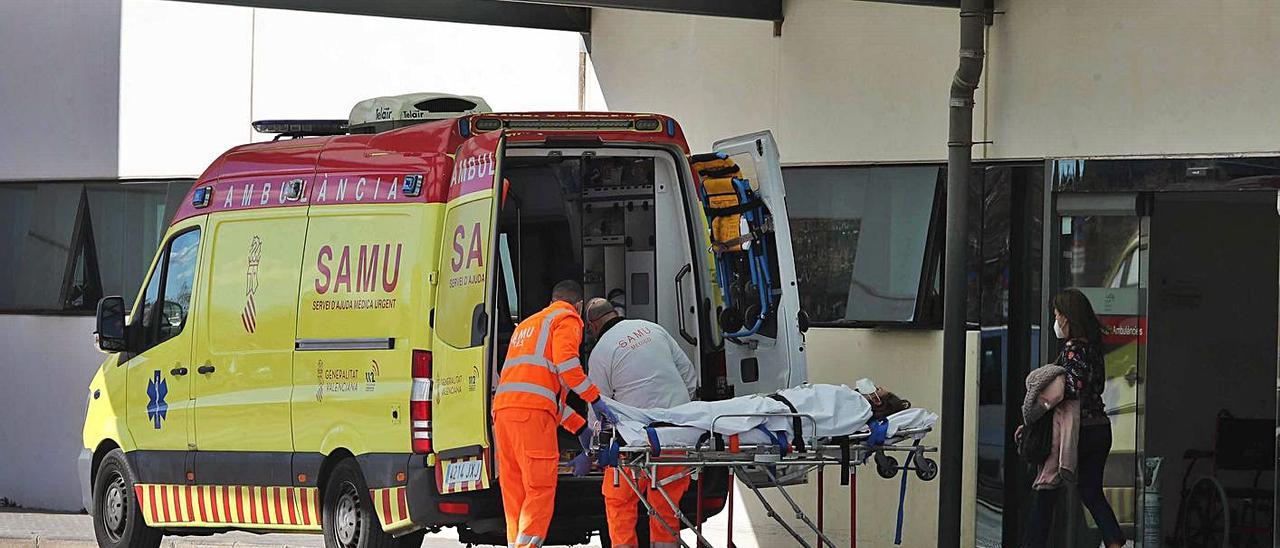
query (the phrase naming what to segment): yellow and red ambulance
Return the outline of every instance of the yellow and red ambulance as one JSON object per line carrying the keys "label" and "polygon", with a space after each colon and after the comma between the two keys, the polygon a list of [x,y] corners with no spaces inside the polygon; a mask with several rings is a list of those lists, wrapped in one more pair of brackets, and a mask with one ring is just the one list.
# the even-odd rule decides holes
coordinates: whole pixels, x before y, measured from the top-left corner
{"label": "yellow and red ambulance", "polygon": [[[699,370],[704,400],[768,391],[804,382],[803,334],[777,152],[768,132],[719,141],[714,148],[735,160],[774,216],[769,239],[776,307],[763,327],[749,336],[724,339],[715,319],[721,305],[703,210],[681,127],[662,115],[609,113],[490,113],[480,98],[418,93],[357,104],[349,121],[265,121],[258,129],[279,134],[277,140],[234,147],[209,165],[176,213],[133,304],[112,296],[99,303],[97,339],[108,356],[91,381],[79,473],[101,547],[156,546],[165,534],[203,534],[226,530],[317,532],[333,547],[414,546],[426,531],[455,526],[462,542],[505,544],[488,407],[512,330],[519,321],[547,304],[553,283],[579,278],[590,296],[611,296],[629,315],[657,322],[674,334]],[[576,543],[605,528],[599,474],[578,479],[562,474],[549,543]],[[724,503],[724,479],[704,476],[698,488],[711,515]],[[577,443],[563,432],[566,460]]]}

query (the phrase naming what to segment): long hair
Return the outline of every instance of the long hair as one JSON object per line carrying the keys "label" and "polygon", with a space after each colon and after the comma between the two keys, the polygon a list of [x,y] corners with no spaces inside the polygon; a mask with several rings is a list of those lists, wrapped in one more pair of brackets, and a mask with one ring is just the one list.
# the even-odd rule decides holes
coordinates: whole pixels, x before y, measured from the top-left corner
{"label": "long hair", "polygon": [[1053,306],[1066,320],[1069,333],[1072,338],[1082,338],[1093,344],[1100,344],[1102,340],[1103,329],[1088,299],[1080,290],[1072,288],[1064,290],[1053,297]]}

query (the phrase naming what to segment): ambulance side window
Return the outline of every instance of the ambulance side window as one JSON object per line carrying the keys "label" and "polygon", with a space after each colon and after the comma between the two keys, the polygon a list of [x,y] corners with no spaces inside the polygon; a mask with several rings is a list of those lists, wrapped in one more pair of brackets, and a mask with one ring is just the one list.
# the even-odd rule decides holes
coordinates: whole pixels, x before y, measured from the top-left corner
{"label": "ambulance side window", "polygon": [[140,307],[141,352],[165,341],[179,334],[185,326],[189,311],[199,253],[200,234],[198,229],[182,233],[170,241],[152,273]]}

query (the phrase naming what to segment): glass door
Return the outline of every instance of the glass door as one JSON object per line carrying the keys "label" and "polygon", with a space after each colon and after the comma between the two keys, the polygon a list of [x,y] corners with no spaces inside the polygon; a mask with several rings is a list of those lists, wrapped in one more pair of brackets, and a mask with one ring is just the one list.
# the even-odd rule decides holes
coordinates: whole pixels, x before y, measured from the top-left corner
{"label": "glass door", "polygon": [[[1050,229],[1052,253],[1046,253],[1045,286],[1052,289],[1044,293],[1042,325],[1053,326],[1052,297],[1066,288],[1078,289],[1087,297],[1104,329],[1102,352],[1105,363],[1105,379],[1102,400],[1112,433],[1112,444],[1103,477],[1103,494],[1113,509],[1127,539],[1141,539],[1142,477],[1144,426],[1144,402],[1147,349],[1147,302],[1150,220],[1148,213],[1149,194],[1129,193],[1064,193],[1054,196],[1055,217]],[[1102,537],[1097,525],[1079,503],[1074,500],[1059,506],[1054,535],[1057,546],[1099,546]],[[1063,341],[1047,335],[1042,338],[1042,355],[1051,359],[1059,355]]]}

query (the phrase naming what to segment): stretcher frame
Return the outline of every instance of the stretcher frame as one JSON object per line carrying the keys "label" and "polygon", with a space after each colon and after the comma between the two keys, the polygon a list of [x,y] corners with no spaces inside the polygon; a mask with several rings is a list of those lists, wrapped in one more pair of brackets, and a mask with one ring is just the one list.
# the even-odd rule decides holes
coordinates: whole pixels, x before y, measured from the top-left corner
{"label": "stretcher frame", "polygon": [[[937,476],[937,463],[924,455],[937,452],[937,447],[920,444],[933,427],[903,428],[877,446],[867,442],[873,435],[865,431],[850,435],[848,444],[825,442],[816,436],[816,421],[812,415],[797,413],[722,414],[712,420],[711,433],[720,420],[731,418],[790,418],[809,422],[815,433],[804,443],[804,451],[791,450],[785,456],[775,444],[736,445],[732,448],[673,447],[621,446],[615,473],[604,481],[613,481],[615,486],[624,483],[637,495],[652,523],[656,517],[656,509],[648,500],[640,481],[649,481],[648,489],[656,489],[682,525],[695,533],[698,547],[714,546],[702,533],[703,500],[701,488],[697,494],[697,523],[692,522],[661,486],[686,475],[698,480],[705,468],[716,467],[726,468],[729,474],[726,501],[728,516],[726,547],[733,548],[733,486],[735,477],[754,493],[769,517],[775,521],[803,548],[814,548],[807,538],[774,509],[762,490],[768,488],[777,489],[795,515],[815,536],[818,547],[837,548],[824,531],[824,469],[830,466],[839,466],[846,471],[850,494],[850,548],[857,548],[856,480],[857,467],[874,458],[880,476],[888,480],[903,473],[900,497],[905,495],[907,471],[914,471],[922,481],[930,481]],[[786,489],[787,484],[817,470],[816,521],[810,518]],[[682,467],[688,469],[680,475],[657,480],[659,467]],[[655,519],[683,548],[694,548],[662,519]],[[900,503],[897,544],[901,543],[902,508]],[[901,466],[889,453],[906,453]],[[769,481],[760,484],[751,478],[761,472]],[[781,475],[774,469],[781,465],[791,469]],[[911,446],[897,445],[913,439]]]}

